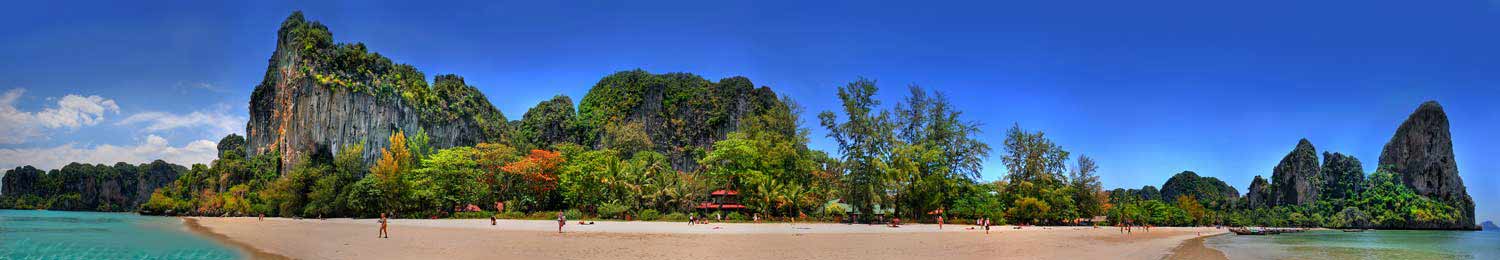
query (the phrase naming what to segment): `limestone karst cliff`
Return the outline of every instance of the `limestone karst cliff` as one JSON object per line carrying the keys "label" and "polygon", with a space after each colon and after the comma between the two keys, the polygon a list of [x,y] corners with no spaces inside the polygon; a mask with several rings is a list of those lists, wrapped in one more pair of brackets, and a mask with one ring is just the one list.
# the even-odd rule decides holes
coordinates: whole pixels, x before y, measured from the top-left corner
{"label": "limestone karst cliff", "polygon": [[424,130],[434,148],[473,145],[482,141],[501,140],[508,134],[505,117],[476,89],[455,75],[438,75],[429,88],[422,73],[409,65],[394,63],[379,54],[366,51],[363,44],[335,44],[328,29],[318,22],[305,20],[299,11],[286,19],[278,32],[277,47],[270,58],[265,77],[251,95],[246,149],[251,155],[280,152],[283,169],[289,168],[309,156],[333,154],[346,145],[364,143],[363,156],[368,163],[378,159],[380,149],[388,146],[386,138],[398,130],[412,136]]}
{"label": "limestone karst cliff", "polygon": [[1399,174],[1402,183],[1414,190],[1417,194],[1445,201],[1463,211],[1456,226],[1443,226],[1443,224],[1425,228],[1474,228],[1474,204],[1459,173],[1452,146],[1453,141],[1449,129],[1449,121],[1441,105],[1434,101],[1429,101],[1422,104],[1398,127],[1395,133],[1383,148],[1379,161],[1379,165],[1389,171]]}

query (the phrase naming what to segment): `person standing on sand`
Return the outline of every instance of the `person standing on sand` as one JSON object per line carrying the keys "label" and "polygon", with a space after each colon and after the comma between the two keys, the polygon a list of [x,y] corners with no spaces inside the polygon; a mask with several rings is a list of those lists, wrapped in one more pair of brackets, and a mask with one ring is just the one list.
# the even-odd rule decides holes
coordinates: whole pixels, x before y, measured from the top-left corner
{"label": "person standing on sand", "polygon": [[563,212],[559,211],[557,216],[558,222],[558,233],[563,233],[562,229],[566,223],[567,220],[565,214],[564,216]]}
{"label": "person standing on sand", "polygon": [[940,230],[942,229],[944,220],[942,216],[940,214],[937,218],[938,225]]}
{"label": "person standing on sand", "polygon": [[492,215],[493,216],[490,216],[491,221],[493,226],[497,225],[497,221],[496,217]]}
{"label": "person standing on sand", "polygon": [[982,227],[983,225],[986,234],[988,234],[990,233],[991,225],[990,219],[986,217],[987,218],[983,218],[982,223]]}
{"label": "person standing on sand", "polygon": [[389,238],[387,226],[387,222],[388,222],[387,218],[386,213],[381,213],[381,215],[379,221],[378,221],[380,225],[379,229],[379,233],[378,237],[385,238]]}
{"label": "person standing on sand", "polygon": [[258,216],[258,220],[261,221],[265,220],[264,219],[264,214],[262,213],[261,212]]}

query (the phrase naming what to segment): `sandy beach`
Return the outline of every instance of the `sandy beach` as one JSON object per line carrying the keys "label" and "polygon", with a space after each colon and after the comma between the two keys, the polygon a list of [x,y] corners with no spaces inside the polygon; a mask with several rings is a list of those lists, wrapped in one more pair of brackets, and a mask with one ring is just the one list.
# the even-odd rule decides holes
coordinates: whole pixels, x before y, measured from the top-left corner
{"label": "sandy beach", "polygon": [[262,221],[251,218],[195,218],[187,224],[201,226],[200,231],[253,251],[252,257],[286,257],[299,259],[737,259],[1163,259],[1192,239],[1228,232],[1212,228],[1154,228],[1148,233],[1137,229],[1132,234],[1121,234],[1114,228],[1060,227],[1030,227],[1015,229],[1009,226],[994,227],[988,236],[981,230],[969,230],[967,225],[948,225],[939,231],[937,225],[916,224],[893,228],[880,226],[819,223],[809,224],[768,223],[764,224],[729,223],[725,224],[694,225],[678,222],[627,222],[597,221],[595,225],[579,225],[572,220],[562,234],[556,233],[556,221],[528,220],[502,220],[492,227],[487,219],[461,220],[392,220],[389,239],[376,238],[378,223],[371,219],[329,219],[325,220],[268,218]]}

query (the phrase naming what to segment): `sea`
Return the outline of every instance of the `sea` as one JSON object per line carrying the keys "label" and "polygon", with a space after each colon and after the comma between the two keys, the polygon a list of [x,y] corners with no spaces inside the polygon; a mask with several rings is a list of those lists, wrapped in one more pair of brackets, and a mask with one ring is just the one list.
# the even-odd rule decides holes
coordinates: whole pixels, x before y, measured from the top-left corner
{"label": "sea", "polygon": [[1500,232],[1488,231],[1430,231],[1374,230],[1362,232],[1345,232],[1337,230],[1325,230],[1262,236],[1239,235],[1229,234],[1210,237],[1204,240],[1205,246],[1224,252],[1231,260],[1244,259],[1500,259]]}
{"label": "sea", "polygon": [[243,259],[247,256],[235,249],[189,231],[179,218],[146,216],[130,213],[112,213],[26,210],[0,210],[0,259]]}

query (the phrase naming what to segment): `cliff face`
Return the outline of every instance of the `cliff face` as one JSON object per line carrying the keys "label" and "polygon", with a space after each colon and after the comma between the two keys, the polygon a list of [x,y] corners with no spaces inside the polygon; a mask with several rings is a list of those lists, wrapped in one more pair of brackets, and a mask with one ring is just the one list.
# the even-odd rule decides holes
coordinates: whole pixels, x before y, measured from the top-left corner
{"label": "cliff face", "polygon": [[1326,199],[1346,199],[1360,193],[1363,189],[1365,178],[1364,172],[1360,161],[1355,157],[1338,153],[1331,153],[1325,152],[1323,155],[1323,164],[1321,172],[1323,179],[1323,184],[1321,188],[1320,196]]}
{"label": "cliff face", "polygon": [[136,165],[118,163],[113,166],[74,163],[46,173],[29,166],[9,170],[3,180],[4,194],[0,196],[0,208],[108,211],[129,211],[146,202],[153,191],[176,180],[185,168],[158,160],[148,164]]}
{"label": "cliff face", "polygon": [[1273,169],[1271,196],[1274,205],[1306,205],[1316,202],[1321,184],[1320,169],[1316,150],[1308,140],[1302,139],[1292,151],[1282,159],[1278,165]]}
{"label": "cliff face", "polygon": [[0,196],[18,196],[28,194],[37,194],[37,186],[41,178],[46,172],[30,166],[25,166],[9,170],[0,179]]}
{"label": "cliff face", "polygon": [[1202,177],[1191,171],[1184,171],[1173,176],[1163,185],[1160,191],[1164,199],[1170,202],[1175,202],[1178,196],[1185,195],[1193,197],[1201,202],[1217,202],[1232,199],[1239,199],[1238,191],[1233,187],[1214,177]]}
{"label": "cliff face", "polygon": [[604,129],[612,124],[641,123],[654,145],[654,150],[668,156],[674,169],[690,171],[697,167],[696,159],[706,153],[709,146],[737,128],[741,118],[759,114],[773,106],[783,105],[776,94],[767,87],[756,87],[745,77],[731,77],[712,82],[692,74],[682,73],[652,74],[639,70],[616,73],[601,79],[580,102],[578,115],[585,143],[598,144],[597,140],[603,139]]}
{"label": "cliff face", "polygon": [[[365,142],[363,156],[367,164],[379,159],[379,151],[389,145],[388,136],[399,130],[411,136],[424,129],[430,139],[430,146],[438,148],[473,145],[500,135],[497,131],[483,127],[479,121],[485,117],[464,115],[437,116],[411,104],[415,102],[431,102],[435,108],[448,98],[427,98],[423,95],[436,91],[427,88],[421,73],[404,65],[393,65],[388,59],[365,52],[363,45],[334,45],[328,30],[319,23],[304,21],[300,13],[296,13],[285,22],[278,34],[277,48],[273,53],[263,82],[256,87],[250,102],[250,119],[246,128],[247,138],[245,150],[253,155],[280,151],[283,170],[299,163],[306,156],[317,154],[334,154],[344,146]],[[498,115],[498,111],[484,101],[476,106],[488,107],[488,112]],[[505,120],[502,116],[488,123],[503,125]],[[461,84],[461,77],[443,78]],[[477,92],[463,84],[460,90]]]}
{"label": "cliff face", "polygon": [[1271,193],[1270,184],[1265,179],[1258,175],[1256,175],[1249,186],[1245,197],[1249,208],[1260,208],[1272,206],[1274,203],[1271,198]]}
{"label": "cliff face", "polygon": [[1421,195],[1445,201],[1462,210],[1461,218],[1454,227],[1436,227],[1440,228],[1473,228],[1474,218],[1474,205],[1458,172],[1453,151],[1449,123],[1442,107],[1436,101],[1428,101],[1419,106],[1398,128],[1381,153],[1379,164],[1388,170],[1401,176],[1402,183]]}

